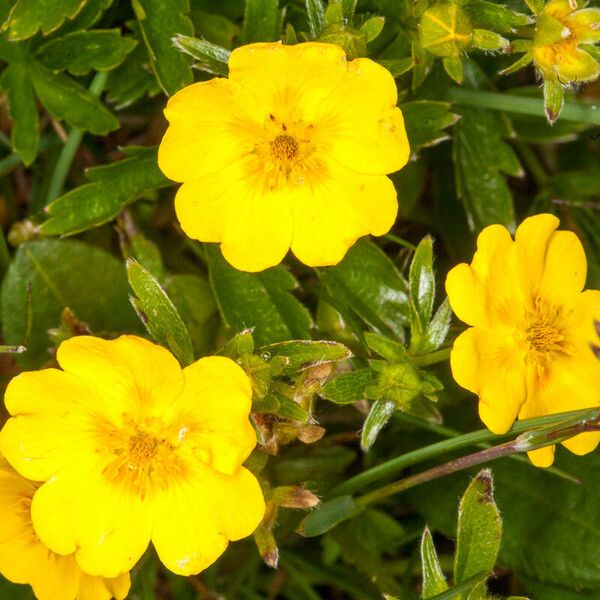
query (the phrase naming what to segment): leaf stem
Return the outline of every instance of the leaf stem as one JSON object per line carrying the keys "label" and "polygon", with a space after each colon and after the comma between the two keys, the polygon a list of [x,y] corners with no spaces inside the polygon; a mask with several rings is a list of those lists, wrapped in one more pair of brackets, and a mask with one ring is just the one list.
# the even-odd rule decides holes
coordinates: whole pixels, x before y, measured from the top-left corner
{"label": "leaf stem", "polygon": [[[457,104],[513,113],[544,117],[544,99],[512,94],[498,93],[462,88],[452,88],[449,93],[450,100]],[[593,125],[600,125],[600,104],[595,104],[570,101],[566,101],[560,116],[561,120]]]}
{"label": "leaf stem", "polygon": [[[84,134],[84,130],[76,128],[72,128],[62,149],[57,161],[49,184],[45,205],[47,205],[60,196],[62,191],[76,153],[79,147]],[[97,97],[99,96],[103,89],[109,72],[97,72],[92,81],[89,89],[90,93]]]}

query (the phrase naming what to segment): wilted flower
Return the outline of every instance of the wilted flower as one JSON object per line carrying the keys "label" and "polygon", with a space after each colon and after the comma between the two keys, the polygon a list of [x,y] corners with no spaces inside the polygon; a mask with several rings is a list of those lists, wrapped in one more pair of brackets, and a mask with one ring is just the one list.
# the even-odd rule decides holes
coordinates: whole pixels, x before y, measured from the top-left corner
{"label": "wilted flower", "polygon": [[241,368],[226,357],[205,357],[182,370],[169,351],[135,336],[123,336],[111,342],[86,335],[63,341],[56,354],[61,368],[22,373],[10,382],[4,399],[11,415],[0,435],[0,447],[9,462],[23,476],[43,483],[34,495],[31,510],[33,526],[41,541],[58,554],[73,554],[84,572],[111,578],[132,568],[152,540],[161,561],[171,570],[184,576],[207,568],[225,549],[230,541],[250,535],[264,516],[264,499],[255,476],[241,466],[256,444],[256,436],[248,418],[251,402],[250,382]]}
{"label": "wilted flower", "polygon": [[[600,319],[600,290],[583,290],[587,267],[584,251],[576,235],[567,231],[556,231],[559,219],[547,213],[526,219],[517,230],[514,242],[506,228],[496,224],[485,228],[478,237],[477,249],[471,265],[462,263],[451,270],[445,283],[451,305],[457,316],[471,326],[456,339],[451,356],[452,372],[458,384],[479,395],[479,415],[493,433],[504,434],[516,420],[600,405],[600,365],[591,347],[600,343],[594,320]],[[600,432],[579,434],[561,443],[576,454],[589,453],[600,441]],[[528,453],[532,462],[540,467],[553,463],[554,445]]]}
{"label": "wilted flower", "polygon": [[165,114],[170,124],[159,148],[159,166],[169,178],[183,183],[176,196],[175,207],[181,226],[189,237],[207,242],[220,242],[223,255],[235,268],[257,272],[280,262],[289,249],[306,265],[316,266],[337,264],[357,238],[367,234],[382,235],[392,227],[397,213],[396,191],[386,175],[401,168],[408,160],[409,148],[401,111],[396,107],[397,90],[391,73],[369,59],[359,58],[348,63],[344,51],[337,45],[313,42],[289,46],[273,43],[252,44],[232,51],[229,61],[229,79],[218,78],[188,86],[170,98]]}

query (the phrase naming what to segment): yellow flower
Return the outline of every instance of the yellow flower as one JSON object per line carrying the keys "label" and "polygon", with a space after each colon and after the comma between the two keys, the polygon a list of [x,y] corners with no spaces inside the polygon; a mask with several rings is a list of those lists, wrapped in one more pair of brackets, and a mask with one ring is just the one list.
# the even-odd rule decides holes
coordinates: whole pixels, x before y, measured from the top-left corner
{"label": "yellow flower", "polygon": [[[461,386],[479,395],[479,415],[490,431],[498,434],[505,433],[517,418],[522,419],[600,405],[600,364],[594,355],[591,345],[599,342],[594,320],[600,319],[600,290],[583,290],[587,267],[584,251],[576,235],[567,231],[556,231],[559,219],[546,213],[525,219],[517,230],[514,242],[505,227],[496,224],[485,228],[478,237],[477,249],[471,265],[462,263],[451,270],[445,283],[452,308],[459,318],[471,326],[456,339],[451,356],[451,366],[454,377]],[[600,432],[580,434],[562,443],[575,454],[584,454],[594,450],[600,439]],[[553,463],[554,446],[528,453],[532,462],[540,467]]]}
{"label": "yellow flower", "polygon": [[580,44],[593,44],[600,41],[600,9],[592,8],[574,10],[568,0],[552,0],[544,8],[538,17],[534,42],[533,56],[535,64],[545,77],[558,77],[559,81],[564,84],[572,82],[593,80],[600,74],[600,65]]}
{"label": "yellow flower", "polygon": [[38,538],[31,523],[31,503],[35,492],[41,484],[27,480],[21,476],[8,464],[4,458],[0,456],[0,513],[2,517],[0,521],[0,572],[12,582],[31,585],[37,598],[41,600],[108,600],[112,598],[119,600],[126,598],[130,585],[129,573],[124,573],[115,578],[109,579],[87,575],[79,567],[73,555],[61,556],[51,552]]}
{"label": "yellow flower", "polygon": [[132,568],[152,540],[161,561],[175,573],[187,575],[201,571],[217,559],[231,541],[250,535],[264,515],[264,500],[256,477],[241,466],[256,444],[255,433],[248,419],[251,402],[250,382],[241,368],[226,357],[205,357],[182,370],[168,350],[135,336],[123,336],[112,342],[84,335],[62,342],[56,357],[63,370],[53,369],[22,373],[11,381],[6,391],[5,404],[12,415],[0,433],[0,450],[21,476],[44,482],[34,495],[31,511],[33,525],[41,541],[58,554],[73,554],[85,573],[112,578]]}
{"label": "yellow flower", "polygon": [[159,148],[159,166],[168,177],[182,183],[175,200],[176,214],[186,235],[205,242],[220,242],[223,255],[236,269],[258,271],[279,263],[290,248],[299,260],[310,266],[336,265],[353,243],[364,234],[383,235],[392,227],[397,213],[396,193],[392,182],[385,175],[401,168],[408,160],[409,148],[401,110],[396,107],[397,89],[390,73],[369,59],[361,58],[348,62],[343,50],[337,45],[312,42],[287,47],[279,43],[259,43],[238,48],[230,54],[228,79],[218,78],[188,86],[170,98],[165,113],[170,124]]}

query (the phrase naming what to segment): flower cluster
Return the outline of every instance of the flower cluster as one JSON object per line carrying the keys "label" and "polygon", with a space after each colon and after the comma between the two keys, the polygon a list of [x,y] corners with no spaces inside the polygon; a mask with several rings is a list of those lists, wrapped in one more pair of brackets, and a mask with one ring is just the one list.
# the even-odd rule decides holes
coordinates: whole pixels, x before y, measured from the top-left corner
{"label": "flower cluster", "polygon": [[129,587],[128,573],[152,541],[160,559],[173,572],[184,575],[198,573],[217,559],[230,542],[250,535],[263,517],[265,504],[257,478],[241,465],[256,445],[256,436],[248,418],[251,404],[251,385],[242,368],[226,357],[205,357],[182,370],[173,356],[163,348],[138,337],[124,336],[112,341],[82,335],[63,342],[56,355],[61,368],[21,373],[7,387],[5,402],[11,416],[0,433],[0,450],[8,462],[0,462],[0,503],[5,510],[0,532],[0,571],[15,582],[31,584],[39,600],[57,600],[125,598]]}
{"label": "flower cluster", "polygon": [[395,222],[397,204],[395,187],[386,175],[400,169],[408,161],[409,147],[401,110],[396,107],[397,89],[391,73],[371,60],[360,58],[348,62],[341,47],[331,44],[313,42],[287,46],[277,43],[257,43],[235,49],[229,58],[229,79],[218,78],[188,86],[170,98],[165,114],[170,124],[159,148],[159,166],[169,178],[183,183],[176,196],[175,209],[182,228],[189,237],[206,242],[220,242],[224,257],[237,269],[257,272],[280,262],[290,248],[299,260],[312,267],[337,264],[360,236],[385,234]]}
{"label": "flower cluster", "polygon": [[[478,237],[477,250],[471,264],[459,264],[447,275],[446,288],[455,315],[471,326],[456,339],[451,356],[452,372],[458,384],[479,395],[479,415],[488,428],[498,434],[507,432],[516,418],[522,419],[600,405],[600,365],[592,349],[600,340],[594,322],[600,320],[600,290],[583,290],[586,278],[586,259],[581,243],[573,232],[557,231],[558,219],[547,213],[526,219],[517,229],[514,242],[506,228],[496,225],[485,228]],[[590,431],[565,440],[562,444],[577,455],[593,451],[600,441],[600,433]],[[549,446],[529,453],[532,462],[540,467],[553,463],[554,446]]]}

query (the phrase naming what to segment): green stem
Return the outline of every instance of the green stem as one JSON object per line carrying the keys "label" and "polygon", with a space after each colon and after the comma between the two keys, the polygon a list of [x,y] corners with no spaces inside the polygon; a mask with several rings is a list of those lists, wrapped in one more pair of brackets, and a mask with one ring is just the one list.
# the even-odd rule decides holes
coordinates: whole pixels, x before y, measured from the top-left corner
{"label": "green stem", "polygon": [[[452,88],[449,93],[450,100],[456,104],[513,113],[544,117],[544,102],[542,98],[498,93],[462,88]],[[560,116],[561,120],[593,125],[600,125],[600,104],[593,104],[570,101],[566,101]]]}
{"label": "green stem", "polygon": [[416,250],[416,246],[405,240],[393,234],[388,233],[383,236],[383,238],[393,242],[401,246],[411,250]]}
{"label": "green stem", "polygon": [[421,355],[413,356],[412,361],[415,365],[420,367],[427,366],[443,362],[449,359],[451,352],[451,348],[446,348],[437,351]]}
{"label": "green stem", "polygon": [[[409,489],[447,475],[460,471],[507,456],[518,453],[527,452],[558,443],[575,435],[590,431],[598,431],[599,427],[596,423],[588,423],[586,419],[582,421],[559,429],[526,432],[516,439],[448,462],[384,486],[359,497],[355,501],[356,506],[363,507]],[[595,417],[598,418],[598,409],[595,409]]]}
{"label": "green stem", "polygon": [[540,188],[544,187],[548,179],[548,176],[542,163],[536,154],[530,146],[520,141],[514,143],[525,165],[531,174],[539,189]]}
{"label": "green stem", "polygon": [[350,494],[371,484],[376,481],[396,475],[404,469],[429,459],[450,452],[483,443],[504,438],[536,428],[560,423],[571,418],[590,419],[597,415],[599,409],[582,409],[584,410],[573,411],[529,419],[517,422],[507,433],[500,436],[492,433],[488,430],[484,429],[469,433],[450,439],[441,441],[394,458],[369,469],[349,479],[328,492],[325,499],[329,499],[346,494]]}
{"label": "green stem", "polygon": [[[72,128],[69,133],[55,166],[49,186],[46,198],[46,205],[59,197],[62,191],[76,153],[79,147],[85,131],[77,128]],[[109,72],[97,72],[89,88],[90,93],[95,96],[99,96],[103,89]]]}

